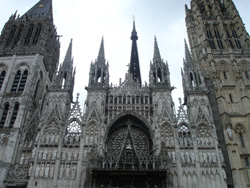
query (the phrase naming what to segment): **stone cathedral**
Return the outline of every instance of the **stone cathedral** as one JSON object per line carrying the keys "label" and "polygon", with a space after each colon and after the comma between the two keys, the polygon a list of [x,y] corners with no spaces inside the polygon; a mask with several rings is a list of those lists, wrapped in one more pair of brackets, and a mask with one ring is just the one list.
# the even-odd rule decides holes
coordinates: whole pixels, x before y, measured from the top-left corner
{"label": "stone cathedral", "polygon": [[250,38],[232,0],[191,0],[190,8],[186,7],[186,23],[190,48],[185,40],[185,54],[181,73],[183,82],[184,99],[179,102],[177,111],[171,94],[174,88],[171,84],[168,63],[162,59],[156,37],[154,41],[154,49],[150,66],[148,83],[142,83],[137,43],[138,37],[135,22],[133,24],[131,36],[132,46],[130,62],[123,82],[113,86],[109,81],[109,65],[105,58],[104,43],[103,38],[96,59],[90,65],[88,86],[86,86],[87,94],[84,111],[80,107],[78,97],[73,101],[73,91],[76,71],[73,64],[71,40],[63,62],[59,64],[60,43],[53,20],[52,0],[41,0],[22,16],[13,14],[5,24],[0,37],[0,188],[187,188],[219,188],[226,187],[245,188],[250,186],[250,171],[249,164],[250,148],[249,141],[250,103]]}

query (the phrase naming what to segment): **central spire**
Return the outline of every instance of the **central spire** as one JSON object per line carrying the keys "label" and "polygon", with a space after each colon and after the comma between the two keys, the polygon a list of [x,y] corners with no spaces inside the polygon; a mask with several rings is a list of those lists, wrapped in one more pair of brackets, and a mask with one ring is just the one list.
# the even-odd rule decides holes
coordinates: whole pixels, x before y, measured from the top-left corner
{"label": "central spire", "polygon": [[138,38],[135,26],[135,21],[133,21],[133,27],[131,39],[132,41],[132,49],[131,53],[130,68],[130,72],[132,77],[133,75],[133,79],[136,83],[137,81],[141,87],[141,78],[140,69],[138,53],[137,46],[137,42],[135,42],[139,39]]}
{"label": "central spire", "polygon": [[25,15],[30,16],[44,16],[44,17],[48,16],[52,16],[52,0],[40,0],[37,4],[33,6],[30,10],[25,13]]}

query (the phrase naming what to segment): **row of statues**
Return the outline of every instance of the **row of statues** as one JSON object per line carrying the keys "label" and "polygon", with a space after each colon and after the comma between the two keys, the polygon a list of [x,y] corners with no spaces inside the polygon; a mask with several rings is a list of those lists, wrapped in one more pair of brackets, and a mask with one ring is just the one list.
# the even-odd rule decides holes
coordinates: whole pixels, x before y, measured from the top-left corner
{"label": "row of statues", "polygon": [[[197,140],[198,147],[212,147],[214,146],[213,139],[212,137],[198,137]],[[189,146],[193,146],[193,142],[191,137],[183,136],[185,137],[179,137],[178,140],[180,146],[189,147]],[[168,137],[164,139],[165,146],[168,147],[174,147],[175,145],[175,141],[174,137],[170,138],[169,139]]]}
{"label": "row of statues", "polygon": [[[205,164],[217,163],[217,158],[216,153],[202,152],[200,153],[199,154],[199,159],[200,163]],[[180,159],[182,163],[195,163],[197,159],[195,153],[192,151],[181,151],[180,154]],[[168,158],[172,163],[176,163],[176,155],[175,151],[169,151],[168,154]]]}
{"label": "row of statues", "polygon": [[45,135],[42,136],[38,135],[37,136],[35,141],[36,141],[37,143],[40,137],[40,143],[43,144],[51,145],[54,144],[58,144],[60,139],[60,135],[58,134],[54,135],[56,134],[49,134]]}
{"label": "row of statues", "polygon": [[[56,148],[52,150],[45,148],[43,151],[42,149],[38,151],[37,158],[37,159],[42,160],[40,159],[45,160],[55,160],[57,158],[57,154],[58,150],[57,152],[58,149]],[[35,147],[32,151],[32,156],[30,157],[35,158],[36,152],[37,149]]]}
{"label": "row of statues", "polygon": [[179,145],[182,146],[186,146],[186,147],[194,145],[193,144],[192,137],[186,136],[182,136],[184,137],[179,137],[178,142],[179,140]]}
{"label": "row of statues", "polygon": [[197,143],[199,147],[213,147],[214,146],[213,139],[212,137],[207,138],[209,137],[198,137],[197,139]]}
{"label": "row of statues", "polygon": [[[54,177],[55,167],[55,165],[53,164],[38,164],[35,168],[32,163],[30,167],[28,173],[29,177],[32,176],[33,169],[34,171],[34,176],[37,178],[50,178],[50,179]],[[74,179],[76,178],[77,166],[73,164],[74,165],[66,164],[68,165],[61,164],[59,171],[59,176],[62,180],[62,178],[70,179]]]}
{"label": "row of statues", "polygon": [[64,143],[80,143],[80,135],[79,134],[75,135],[71,134],[67,134],[69,135],[66,135],[64,139]]}

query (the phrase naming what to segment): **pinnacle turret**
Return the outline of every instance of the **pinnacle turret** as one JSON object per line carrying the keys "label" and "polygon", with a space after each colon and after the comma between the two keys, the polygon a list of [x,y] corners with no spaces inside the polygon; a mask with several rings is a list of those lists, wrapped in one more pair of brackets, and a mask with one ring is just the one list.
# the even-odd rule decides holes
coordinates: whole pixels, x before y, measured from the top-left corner
{"label": "pinnacle turret", "polygon": [[161,61],[161,57],[158,45],[156,36],[155,35],[154,42],[154,55],[153,59],[156,60],[156,59]]}
{"label": "pinnacle turret", "polygon": [[97,62],[101,63],[101,62],[105,63],[105,59],[104,44],[104,40],[102,36],[102,38],[101,43],[98,56],[97,58]]}
{"label": "pinnacle turret", "polygon": [[141,87],[141,77],[139,61],[138,51],[137,46],[137,42],[136,42],[138,39],[137,33],[135,27],[135,21],[133,21],[133,27],[131,39],[132,41],[132,48],[131,55],[130,66],[129,71],[130,69],[130,74],[132,75],[133,79],[136,83],[138,82]]}

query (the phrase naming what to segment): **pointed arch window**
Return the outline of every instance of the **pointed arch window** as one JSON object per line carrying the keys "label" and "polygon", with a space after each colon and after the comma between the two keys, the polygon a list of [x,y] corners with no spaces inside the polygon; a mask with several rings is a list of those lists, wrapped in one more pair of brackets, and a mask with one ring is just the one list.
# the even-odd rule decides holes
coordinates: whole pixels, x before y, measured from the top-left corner
{"label": "pointed arch window", "polygon": [[6,71],[2,71],[0,75],[0,90],[1,90],[4,80],[4,79],[6,75]]}
{"label": "pointed arch window", "polygon": [[9,109],[9,103],[6,103],[4,106],[4,108],[1,119],[0,124],[0,128],[3,128],[5,124],[7,117]]}
{"label": "pointed arch window", "polygon": [[226,30],[227,38],[227,39],[229,42],[231,48],[234,49],[235,48],[233,43],[231,37],[229,30]]}
{"label": "pointed arch window", "polygon": [[244,147],[245,149],[245,140],[244,137],[246,136],[244,136],[246,132],[244,126],[243,126],[240,124],[239,123],[236,127],[235,131],[238,135],[238,138],[243,149]]}
{"label": "pointed arch window", "polygon": [[13,25],[11,31],[9,35],[9,37],[6,44],[6,47],[10,46],[15,34],[17,27],[16,25]]}
{"label": "pointed arch window", "polygon": [[207,32],[208,41],[211,48],[212,49],[216,49],[215,45],[212,34],[210,29],[208,29]]}
{"label": "pointed arch window", "polygon": [[232,35],[234,39],[235,43],[237,47],[238,48],[240,48],[238,49],[242,48],[239,38],[237,33],[234,29],[230,30],[232,31]]}
{"label": "pointed arch window", "polygon": [[26,82],[27,80],[28,74],[28,70],[25,70],[23,73],[23,75],[21,71],[22,70],[18,70],[16,74],[12,85],[11,92],[12,93],[22,93],[25,87]]}
{"label": "pointed arch window", "polygon": [[215,30],[214,32],[216,37],[218,46],[220,49],[224,49],[223,42],[222,44],[221,36],[218,30]]}
{"label": "pointed arch window", "polygon": [[42,29],[42,24],[39,23],[37,26],[34,37],[33,42],[34,47],[36,45],[37,45],[38,40]]}
{"label": "pointed arch window", "polygon": [[13,110],[10,122],[9,127],[12,128],[16,120],[19,109],[19,103],[16,103]]}
{"label": "pointed arch window", "polygon": [[20,40],[23,30],[24,26],[22,25],[20,25],[18,31],[18,32],[15,39],[13,46],[13,47],[16,46],[17,46],[17,45]]}
{"label": "pointed arch window", "polygon": [[25,40],[24,45],[27,46],[29,45],[32,34],[34,29],[34,25],[32,23],[29,27]]}

